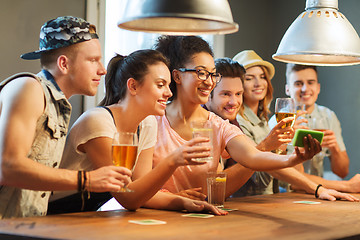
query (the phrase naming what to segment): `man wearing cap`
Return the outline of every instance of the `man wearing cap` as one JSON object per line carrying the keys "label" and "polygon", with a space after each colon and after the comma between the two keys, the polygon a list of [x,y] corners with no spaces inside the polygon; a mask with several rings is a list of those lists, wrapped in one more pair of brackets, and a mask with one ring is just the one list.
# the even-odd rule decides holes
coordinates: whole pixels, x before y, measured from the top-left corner
{"label": "man wearing cap", "polygon": [[37,74],[27,73],[20,73],[8,78],[0,83],[0,183],[0,218],[23,217],[45,215],[47,210],[48,199],[52,190],[72,190],[100,192],[117,191],[128,182],[131,172],[125,168],[110,166],[90,172],[55,169],[59,166],[70,119],[71,106],[67,99],[76,94],[95,95],[101,76],[107,72],[101,62],[101,50],[95,28],[83,19],[70,16],[65,16],[48,21],[42,27],[40,33],[40,45],[39,50],[22,55],[22,59],[40,59],[42,71]]}

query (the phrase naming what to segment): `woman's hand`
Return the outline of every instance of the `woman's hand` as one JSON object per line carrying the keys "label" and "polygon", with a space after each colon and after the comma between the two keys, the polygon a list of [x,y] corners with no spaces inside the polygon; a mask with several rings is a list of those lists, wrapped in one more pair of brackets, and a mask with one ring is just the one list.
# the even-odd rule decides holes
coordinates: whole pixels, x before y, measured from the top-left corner
{"label": "woman's hand", "polygon": [[294,160],[292,161],[296,162],[291,165],[292,166],[293,166],[303,162],[310,159],[322,150],[321,146],[318,140],[314,138],[309,134],[303,138],[304,147],[300,149],[300,148],[296,146],[295,149],[295,153],[296,155]]}
{"label": "woman's hand", "polygon": [[298,129],[309,129],[308,124],[308,120],[303,117],[300,117],[306,114],[308,112],[306,111],[299,110],[298,112],[297,110],[295,121],[293,125],[294,131],[296,131]]}
{"label": "woman's hand", "polygon": [[272,129],[268,135],[257,147],[259,150],[264,151],[270,151],[278,149],[282,144],[285,144],[290,143],[294,134],[294,130],[291,126],[285,127],[286,124],[291,123],[294,119],[293,117],[289,117],[283,119]]}
{"label": "woman's hand", "polygon": [[204,201],[193,200],[186,198],[184,198],[184,209],[190,212],[209,212],[216,215],[226,215],[229,213],[216,207]]}
{"label": "woman's hand", "polygon": [[199,200],[204,201],[206,199],[206,195],[201,192],[202,190],[202,188],[200,187],[196,188],[193,188],[184,190],[177,193],[175,194],[177,195],[189,198],[195,200]]}
{"label": "woman's hand", "polygon": [[132,181],[130,178],[132,174],[130,170],[126,168],[122,167],[112,166],[105,166],[90,172],[87,177],[86,188],[88,191],[95,192],[116,192],[120,191],[120,189]]}
{"label": "woman's hand", "polygon": [[181,146],[168,156],[169,161],[173,161],[172,162],[175,166],[192,165],[201,165],[207,163],[205,162],[197,162],[192,160],[192,159],[197,158],[205,158],[210,156],[210,146],[206,144],[204,144],[198,145],[201,143],[207,143],[210,141],[208,138],[202,137],[197,137],[193,139],[192,139]]}

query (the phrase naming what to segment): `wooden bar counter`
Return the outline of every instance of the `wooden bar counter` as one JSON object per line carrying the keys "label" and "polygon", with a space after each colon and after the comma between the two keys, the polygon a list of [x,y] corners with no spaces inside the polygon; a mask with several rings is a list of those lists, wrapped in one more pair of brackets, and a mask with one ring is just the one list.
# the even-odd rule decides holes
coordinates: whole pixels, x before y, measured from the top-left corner
{"label": "wooden bar counter", "polygon": [[[297,193],[281,193],[279,194],[247,197],[231,199],[226,202],[225,207],[236,209],[225,216],[217,216],[205,219],[184,217],[182,212],[141,209],[134,212],[124,210],[103,212],[92,212],[57,215],[42,217],[8,219],[0,221],[0,239],[116,239],[152,239],[156,240],[165,239],[217,239],[337,239],[360,239],[360,203],[356,202],[339,201],[333,202],[315,199],[312,195]],[[128,222],[130,220],[140,220],[142,219],[154,219],[168,222],[163,225],[139,225]],[[322,202],[320,204],[302,204],[293,202],[302,200]],[[359,193],[355,196],[360,197]]]}

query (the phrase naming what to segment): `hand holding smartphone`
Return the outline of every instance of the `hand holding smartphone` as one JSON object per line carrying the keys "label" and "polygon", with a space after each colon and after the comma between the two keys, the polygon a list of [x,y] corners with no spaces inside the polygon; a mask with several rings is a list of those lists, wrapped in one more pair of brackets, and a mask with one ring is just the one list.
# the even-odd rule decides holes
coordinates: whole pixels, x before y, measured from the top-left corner
{"label": "hand holding smartphone", "polygon": [[309,134],[314,138],[318,140],[321,145],[324,135],[324,133],[320,131],[311,130],[305,129],[297,129],[295,132],[294,137],[292,141],[293,146],[304,147],[303,140],[304,136],[306,136]]}

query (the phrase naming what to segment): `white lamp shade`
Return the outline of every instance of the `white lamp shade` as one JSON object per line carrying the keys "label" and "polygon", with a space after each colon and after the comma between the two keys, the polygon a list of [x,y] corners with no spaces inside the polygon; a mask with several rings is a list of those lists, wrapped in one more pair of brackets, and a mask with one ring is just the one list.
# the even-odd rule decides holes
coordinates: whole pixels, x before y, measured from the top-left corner
{"label": "white lamp shade", "polygon": [[139,31],[172,35],[188,35],[211,34],[223,34],[232,33],[238,31],[238,24],[234,23],[230,7],[227,0],[141,0],[128,0],[124,16],[119,20],[118,25],[121,28],[134,31]]}
{"label": "white lamp shade", "polygon": [[337,1],[330,0],[324,1],[320,0],[316,1],[307,1],[307,6],[306,11],[300,14],[287,30],[280,43],[277,52],[272,56],[275,60],[307,65],[330,66],[336,66],[360,64],[360,40],[358,35],[353,27],[343,14],[337,11]]}

